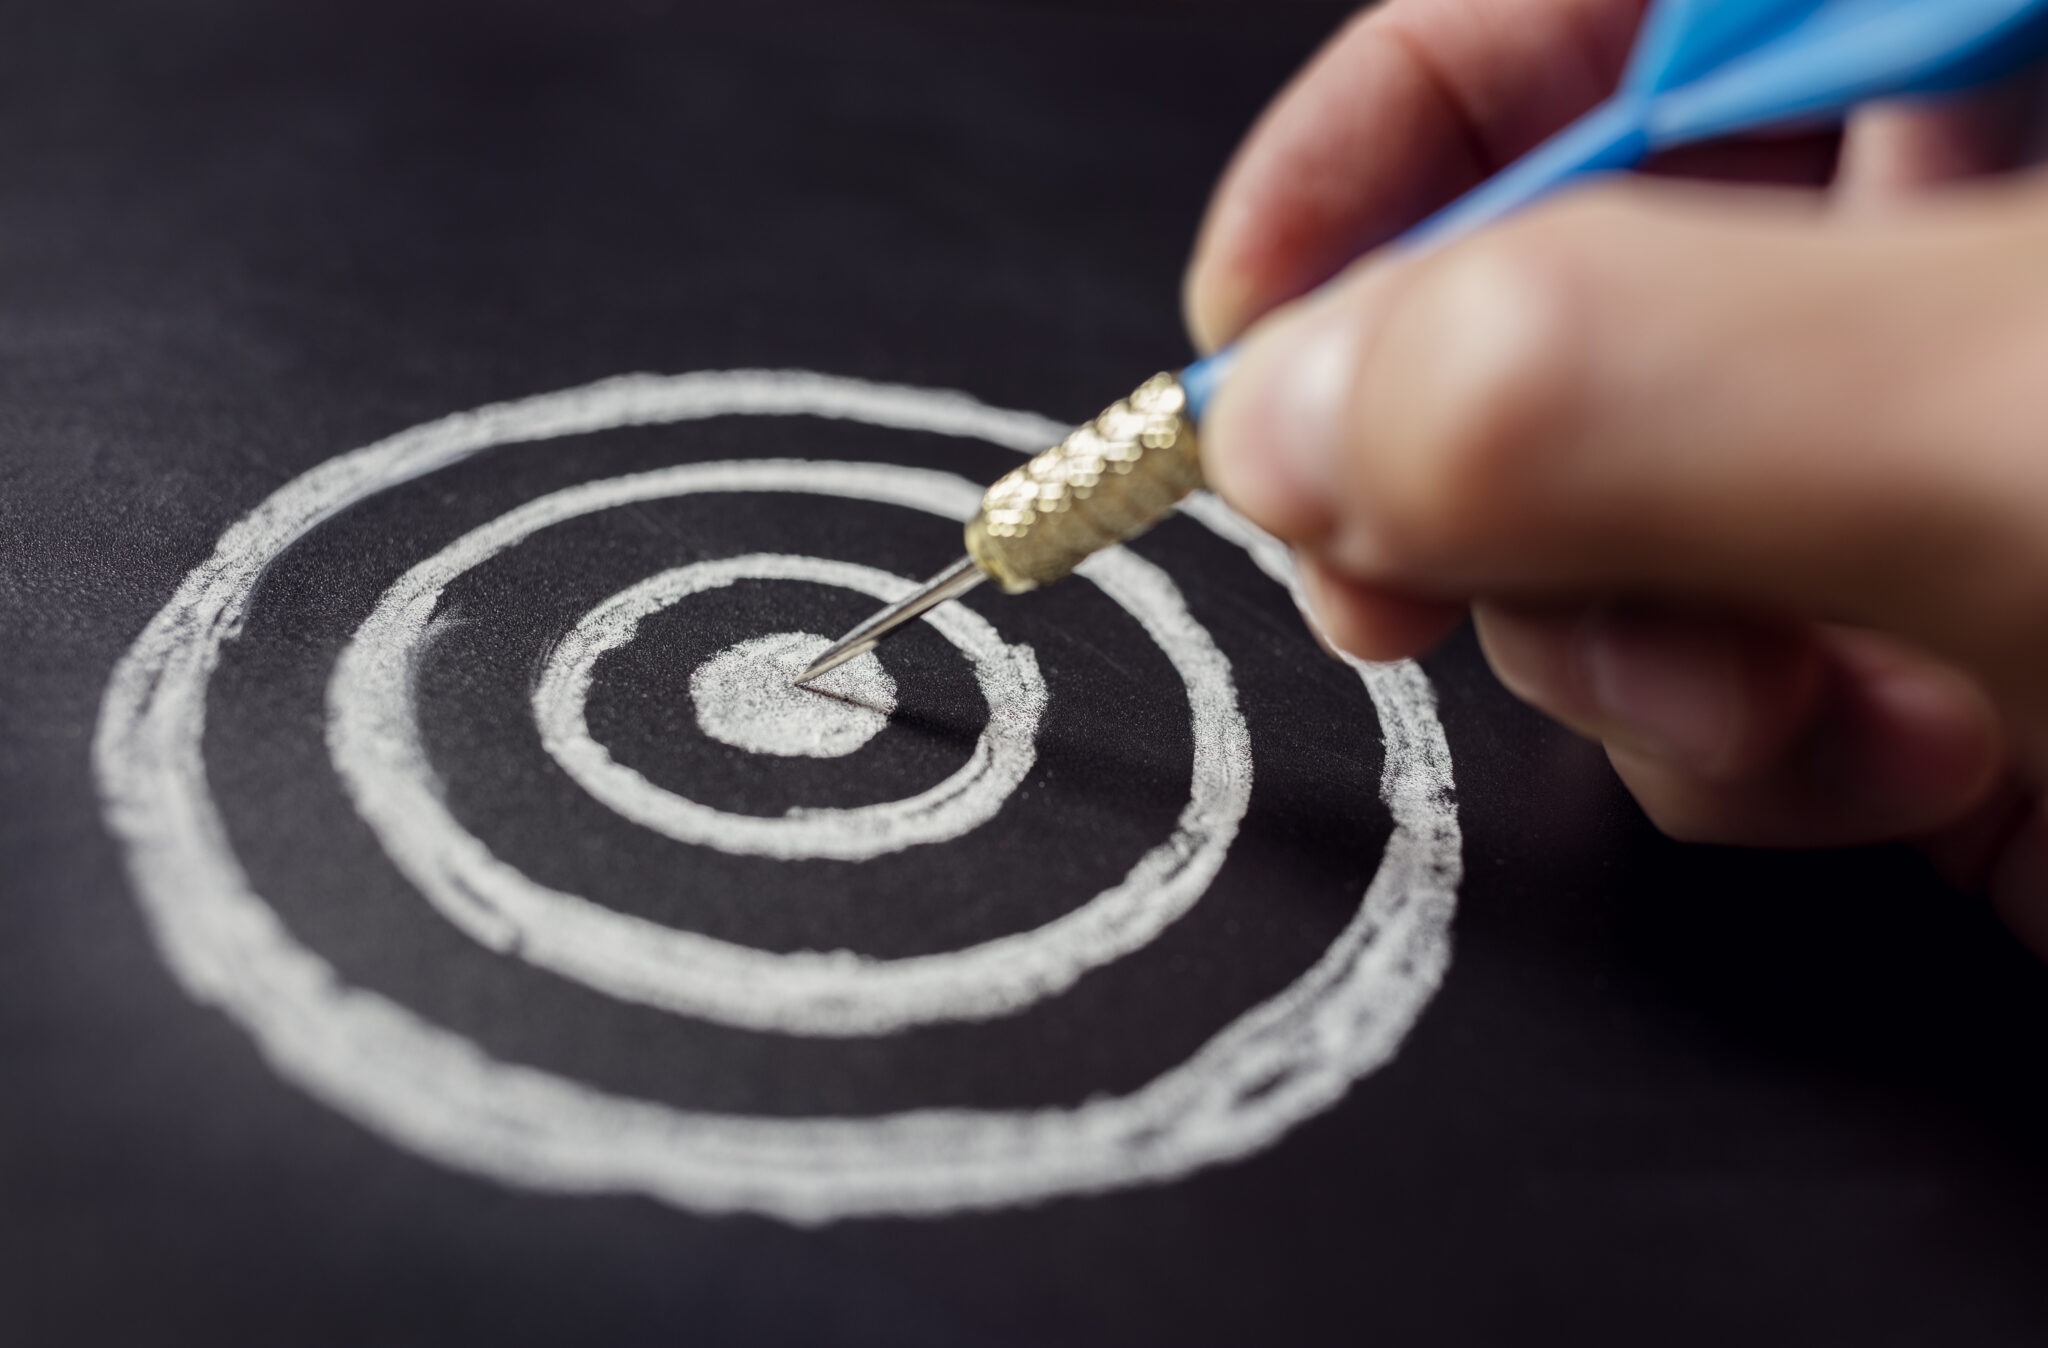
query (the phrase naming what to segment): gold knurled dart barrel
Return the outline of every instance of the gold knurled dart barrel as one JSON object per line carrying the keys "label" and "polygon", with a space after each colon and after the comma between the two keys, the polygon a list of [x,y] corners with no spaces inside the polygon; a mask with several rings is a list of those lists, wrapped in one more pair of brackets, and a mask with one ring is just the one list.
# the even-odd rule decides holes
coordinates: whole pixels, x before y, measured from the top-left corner
{"label": "gold knurled dart barrel", "polygon": [[1092,553],[1135,536],[1165,517],[1182,498],[1203,484],[1195,431],[1186,415],[1187,397],[1176,376],[1163,372],[988,489],[977,516],[966,526],[967,556],[855,627],[821,654],[792,681],[801,687],[866,652],[936,606],[965,594],[986,576],[1007,592],[1020,593],[1065,577]]}
{"label": "gold knurled dart barrel", "polygon": [[1064,577],[1093,552],[1138,535],[1166,516],[1183,497],[1203,484],[1195,428],[1186,416],[1186,396],[1174,374],[1162,372],[1048,449],[994,483],[985,494],[980,512],[966,527],[966,546],[975,563],[1009,593],[1023,592]]}

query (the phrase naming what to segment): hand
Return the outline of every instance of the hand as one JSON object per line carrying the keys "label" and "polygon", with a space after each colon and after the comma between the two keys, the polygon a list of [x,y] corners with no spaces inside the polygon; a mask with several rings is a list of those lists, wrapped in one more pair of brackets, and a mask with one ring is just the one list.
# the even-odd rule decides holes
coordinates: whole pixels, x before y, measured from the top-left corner
{"label": "hand", "polygon": [[1297,548],[1314,614],[1337,645],[1374,660],[1418,654],[1472,609],[1487,657],[1510,690],[1604,744],[1622,777],[1660,827],[1680,838],[1777,847],[1917,840],[1958,883],[1986,888],[2017,932],[2048,955],[2048,409],[2048,182],[1998,173],[2020,161],[2033,100],[2025,80],[1961,102],[1861,112],[1837,144],[1817,136],[1742,146],[1663,166],[1718,182],[1640,178],[1579,191],[1466,241],[1420,257],[1369,253],[1309,300],[1295,297],[1550,134],[1611,90],[1640,13],[1639,0],[1392,0],[1343,31],[1265,114],[1216,192],[1187,282],[1189,325],[1206,348],[1253,330],[1203,424],[1205,471],[1225,499]]}

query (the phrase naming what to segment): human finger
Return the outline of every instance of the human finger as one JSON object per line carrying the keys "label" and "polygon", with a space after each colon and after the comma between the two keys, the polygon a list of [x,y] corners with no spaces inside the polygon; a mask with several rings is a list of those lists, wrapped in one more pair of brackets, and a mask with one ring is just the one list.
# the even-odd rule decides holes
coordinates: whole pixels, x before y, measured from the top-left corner
{"label": "human finger", "polygon": [[1271,307],[1305,292],[1528,149],[1609,93],[1620,73],[1644,0],[1390,0],[1348,23],[1274,101],[1240,147],[1213,194],[1183,287],[1187,320],[1199,346],[1214,350]]}
{"label": "human finger", "polygon": [[2036,801],[2003,851],[1992,873],[1989,888],[1992,903],[2008,926],[2037,954],[2048,960],[2048,803]]}
{"label": "human finger", "polygon": [[1655,760],[1705,783],[1743,781],[1777,762],[1812,719],[1822,680],[1822,660],[1810,630],[1803,625],[1688,606],[1614,600],[1535,605],[1481,601],[1473,609],[1480,644],[1497,676],[1516,696],[1588,736]]}
{"label": "human finger", "polygon": [[2030,354],[2048,343],[2048,192],[2009,191],[1948,211],[1849,226],[1818,211],[1724,191],[1638,184],[1586,192],[1426,258],[1381,263],[1256,330],[1204,422],[1204,462],[1212,485],[1257,521],[1357,583],[1433,599],[1643,592],[1753,609],[1836,616],[1888,628],[1968,666],[2021,676],[2048,656],[2048,466],[2036,446],[2048,399]]}
{"label": "human finger", "polygon": [[1953,668],[1876,634],[1835,630],[1820,641],[1814,697],[1776,750],[1736,772],[1703,773],[1693,760],[1642,737],[1608,740],[1609,759],[1647,814],[1666,833],[1683,840],[1735,845],[1804,848],[1921,839],[1954,827],[1984,807],[2002,779],[2008,760],[2002,721],[1981,688]]}
{"label": "human finger", "polygon": [[1854,113],[1846,130],[1836,185],[1838,195],[1851,206],[1879,205],[1913,196],[1934,187],[2009,170],[2023,163],[2036,147],[2042,125],[2044,70],[2037,66],[1979,91],[1933,99],[1890,101],[1871,105]]}
{"label": "human finger", "polygon": [[1313,557],[1299,557],[1297,568],[1309,617],[1320,638],[1338,650],[1368,661],[1392,661],[1435,646],[1463,621],[1467,609],[1461,604],[1423,598],[1356,582],[1330,570]]}

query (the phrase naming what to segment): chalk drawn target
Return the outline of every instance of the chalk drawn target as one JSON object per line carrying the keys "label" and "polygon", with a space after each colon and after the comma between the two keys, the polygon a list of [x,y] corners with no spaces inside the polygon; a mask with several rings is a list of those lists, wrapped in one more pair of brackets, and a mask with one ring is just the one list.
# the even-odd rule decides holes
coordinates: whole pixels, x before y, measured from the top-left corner
{"label": "chalk drawn target", "polygon": [[[794,372],[717,371],[675,376],[633,376],[449,416],[333,459],[287,484],[229,529],[117,665],[103,701],[93,756],[106,819],[168,965],[194,998],[218,1007],[250,1034],[278,1073],[400,1146],[508,1183],[559,1190],[640,1192],[696,1211],[753,1211],[800,1223],[876,1214],[939,1214],[1160,1181],[1255,1151],[1330,1104],[1392,1054],[1446,970],[1460,846],[1449,757],[1427,678],[1416,665],[1355,666],[1377,712],[1385,758],[1380,792],[1394,827],[1357,911],[1323,954],[1286,989],[1246,1011],[1184,1060],[1135,1089],[1066,1107],[1012,1110],[933,1107],[872,1116],[772,1117],[698,1111],[600,1090],[558,1073],[503,1061],[384,995],[349,984],[284,926],[238,860],[209,787],[203,749],[208,685],[267,568],[315,527],[363,499],[491,449],[619,428],[733,416],[816,416],[977,439],[1029,453],[1064,429],[1038,416],[990,408],[962,395]],[[395,763],[373,757],[407,741],[406,724],[343,719],[333,702],[349,658],[375,665],[361,629],[330,683],[330,748],[383,772]],[[1205,497],[1185,511],[1292,587],[1285,551]],[[1173,585],[1155,565],[1119,551],[1133,572]],[[425,589],[403,613],[431,620]],[[601,494],[633,478],[570,488]],[[482,853],[477,874],[503,864]],[[821,465],[806,464],[808,490]]]}
{"label": "chalk drawn target", "polygon": [[[410,570],[386,592],[339,659],[329,695],[329,743],[338,773],[387,853],[434,907],[479,941],[614,996],[745,1028],[830,1037],[870,1036],[941,1020],[987,1019],[1067,989],[1084,974],[1145,944],[1196,902],[1221,866],[1250,798],[1250,739],[1224,659],[1161,569],[1121,548],[1091,559],[1083,573],[1137,619],[1182,676],[1192,710],[1195,757],[1189,799],[1174,829],[1113,886],[1044,926],[939,954],[883,960],[843,951],[769,952],[663,925],[536,882],[501,860],[459,823],[439,793],[418,732],[414,680],[442,594],[462,574],[551,524],[632,503],[706,492],[801,492],[906,506],[965,521],[981,493],[959,476],[891,464],[767,460],[689,464],[579,485],[536,499],[474,530]],[[969,762],[945,781],[914,797],[854,809],[805,811],[778,818],[730,814],[662,790],[611,758],[590,736],[580,713],[597,658],[628,640],[638,621],[673,600],[744,578],[806,580],[849,587],[886,602],[911,592],[916,581],[828,559],[754,555],[666,571],[597,606],[555,650],[533,698],[544,746],[584,788],[625,818],[685,843],[783,859],[822,857],[851,862],[958,836],[987,821],[1027,774],[1046,691],[1030,650],[1006,645],[985,618],[958,604],[936,610],[933,625],[973,659],[991,714]]]}

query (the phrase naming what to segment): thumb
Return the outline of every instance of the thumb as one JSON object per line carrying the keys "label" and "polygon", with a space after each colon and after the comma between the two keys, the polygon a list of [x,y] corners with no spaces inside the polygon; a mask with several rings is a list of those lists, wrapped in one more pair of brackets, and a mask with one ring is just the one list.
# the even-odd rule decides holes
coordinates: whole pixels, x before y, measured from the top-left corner
{"label": "thumb", "polygon": [[1379,259],[1256,329],[1203,425],[1205,470],[1223,497],[1351,583],[1435,599],[1638,593],[1852,620],[1883,627],[2014,684],[2048,652],[2048,380],[2048,192],[2010,190],[1872,218],[1832,217],[1807,202],[1750,192],[1639,183],[1593,189],[1428,257]]}

